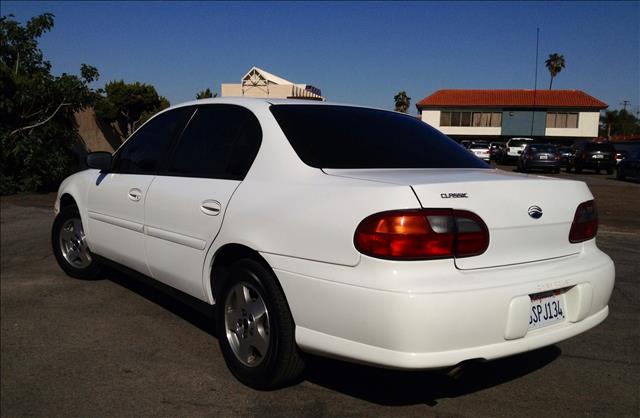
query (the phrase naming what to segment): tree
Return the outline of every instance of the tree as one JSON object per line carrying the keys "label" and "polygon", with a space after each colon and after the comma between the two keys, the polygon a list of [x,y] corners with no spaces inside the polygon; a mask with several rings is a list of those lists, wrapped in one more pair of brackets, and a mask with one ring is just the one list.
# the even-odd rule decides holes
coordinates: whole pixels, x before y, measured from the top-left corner
{"label": "tree", "polygon": [[545,65],[549,71],[551,77],[550,81],[549,90],[551,90],[554,78],[565,68],[565,60],[563,56],[557,53],[549,54],[549,58],[545,61]]}
{"label": "tree", "polygon": [[196,98],[196,99],[200,100],[198,99],[212,98],[217,97],[217,93],[212,93],[212,91],[208,88],[206,88],[206,90],[201,91],[197,93]]}
{"label": "tree", "polygon": [[64,73],[58,77],[51,74],[51,65],[44,57],[38,46],[39,38],[54,27],[54,14],[46,13],[32,18],[24,25],[14,19],[13,15],[0,17],[0,139],[2,151],[0,157],[0,194],[37,190],[55,183],[70,174],[74,164],[73,148],[77,143],[78,134],[74,116],[75,112],[93,103],[96,94],[88,87],[89,83],[99,78],[97,68],[84,64],[80,65],[80,77]]}
{"label": "tree", "polygon": [[104,89],[104,95],[99,98],[95,106],[96,117],[101,120],[108,123],[112,123],[116,122],[121,137],[126,138],[132,134],[134,130],[156,113],[170,105],[167,99],[159,95],[153,86],[137,82],[129,84],[121,80],[108,82]]}
{"label": "tree", "polygon": [[606,111],[605,114],[600,117],[600,135],[611,139],[612,136],[619,135],[633,135],[640,134],[640,120],[623,108],[622,110],[618,110]]}
{"label": "tree", "polygon": [[399,112],[406,113],[410,106],[410,102],[411,98],[407,96],[406,92],[405,91],[401,91],[396,95],[394,96],[395,106],[395,110]]}

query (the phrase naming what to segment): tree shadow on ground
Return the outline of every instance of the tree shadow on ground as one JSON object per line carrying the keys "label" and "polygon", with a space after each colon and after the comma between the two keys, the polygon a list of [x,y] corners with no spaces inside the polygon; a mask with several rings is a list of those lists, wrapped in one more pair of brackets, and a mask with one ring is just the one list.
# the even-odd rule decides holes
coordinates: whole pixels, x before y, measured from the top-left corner
{"label": "tree shadow on ground", "polygon": [[[453,374],[448,370],[404,371],[383,369],[340,361],[311,355],[307,355],[307,367],[304,379],[319,386],[379,405],[396,406],[423,404],[435,406],[440,399],[457,397],[480,391],[522,377],[546,366],[560,356],[561,351],[556,345],[490,362],[470,362],[462,364]],[[217,339],[213,315],[213,308],[196,299],[176,291],[169,287],[149,279],[107,268],[103,277],[141,296],[176,315]]]}

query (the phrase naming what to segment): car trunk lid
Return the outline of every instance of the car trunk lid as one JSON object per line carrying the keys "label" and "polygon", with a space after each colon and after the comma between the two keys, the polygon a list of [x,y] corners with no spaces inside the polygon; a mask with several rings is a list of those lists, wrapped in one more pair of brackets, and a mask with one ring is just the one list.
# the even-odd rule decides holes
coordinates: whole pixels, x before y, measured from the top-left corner
{"label": "car trunk lid", "polygon": [[450,208],[470,211],[481,217],[489,229],[490,242],[487,250],[482,255],[456,259],[455,264],[460,269],[478,269],[530,262],[566,256],[580,252],[581,245],[570,243],[568,238],[576,208],[582,202],[593,199],[585,183],[486,169],[387,169],[357,170],[324,170],[327,174],[411,186],[423,208]]}

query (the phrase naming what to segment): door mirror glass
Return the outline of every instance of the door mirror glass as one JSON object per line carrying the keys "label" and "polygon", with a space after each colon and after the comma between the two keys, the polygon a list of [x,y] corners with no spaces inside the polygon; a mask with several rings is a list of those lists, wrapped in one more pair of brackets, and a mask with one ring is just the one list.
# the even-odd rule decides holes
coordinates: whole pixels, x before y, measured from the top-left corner
{"label": "door mirror glass", "polygon": [[89,153],[86,157],[86,163],[89,168],[98,169],[104,171],[108,171],[111,169],[112,163],[113,158],[111,153],[103,151]]}

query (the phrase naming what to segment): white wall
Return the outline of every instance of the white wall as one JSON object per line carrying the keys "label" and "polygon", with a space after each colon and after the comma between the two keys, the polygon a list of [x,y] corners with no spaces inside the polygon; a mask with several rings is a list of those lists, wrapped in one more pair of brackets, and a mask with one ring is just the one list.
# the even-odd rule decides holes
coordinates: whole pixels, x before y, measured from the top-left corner
{"label": "white wall", "polygon": [[545,133],[546,136],[557,137],[598,137],[598,129],[600,113],[598,112],[579,112],[578,121],[578,128],[546,128]]}
{"label": "white wall", "polygon": [[501,135],[501,127],[440,127],[440,110],[423,110],[421,113],[422,120],[443,133],[449,135],[472,135],[481,136],[486,135],[497,136]]}

